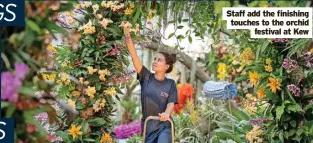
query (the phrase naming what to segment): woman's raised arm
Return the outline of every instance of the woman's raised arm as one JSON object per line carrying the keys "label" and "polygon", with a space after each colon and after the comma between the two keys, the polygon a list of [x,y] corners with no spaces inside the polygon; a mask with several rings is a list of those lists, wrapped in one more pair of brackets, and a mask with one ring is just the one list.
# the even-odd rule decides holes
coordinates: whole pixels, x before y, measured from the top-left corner
{"label": "woman's raised arm", "polygon": [[130,33],[130,29],[129,25],[126,24],[124,27],[124,32],[126,40],[127,47],[130,55],[132,59],[136,72],[139,73],[141,71],[142,67],[142,63],[139,58],[138,56],[132,40]]}

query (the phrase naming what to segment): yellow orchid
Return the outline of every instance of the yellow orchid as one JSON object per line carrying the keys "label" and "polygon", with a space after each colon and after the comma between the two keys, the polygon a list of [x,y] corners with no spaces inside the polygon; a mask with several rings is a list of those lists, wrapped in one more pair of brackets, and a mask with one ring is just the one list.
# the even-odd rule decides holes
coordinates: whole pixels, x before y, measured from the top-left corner
{"label": "yellow orchid", "polygon": [[109,134],[105,133],[104,133],[101,138],[100,143],[112,143],[113,142],[112,138]]}
{"label": "yellow orchid", "polygon": [[103,18],[103,20],[98,23],[101,24],[104,29],[106,29],[108,24],[113,23],[114,22],[110,19]]}
{"label": "yellow orchid", "polygon": [[99,78],[101,81],[106,81],[105,75],[100,75]]}
{"label": "yellow orchid", "polygon": [[92,74],[98,71],[99,70],[92,68],[94,67],[88,66],[87,69],[89,74],[94,75]]}
{"label": "yellow orchid", "polygon": [[130,8],[134,8],[135,6],[134,2],[131,2],[130,4]]}
{"label": "yellow orchid", "polygon": [[70,129],[68,131],[71,136],[75,139],[77,137],[82,135],[82,132],[79,130],[81,130],[81,126],[72,125]]}
{"label": "yellow orchid", "polygon": [[257,92],[257,97],[260,99],[265,98],[263,97],[267,94],[265,94],[265,89],[259,89]]}
{"label": "yellow orchid", "polygon": [[265,67],[265,71],[269,72],[273,72],[271,71],[273,70],[271,65],[270,64],[268,65],[263,66]]}
{"label": "yellow orchid", "polygon": [[246,138],[249,142],[250,143],[255,143],[255,141],[258,143],[264,142],[262,141],[264,140],[260,137],[258,137],[262,134],[263,134],[264,131],[262,130],[260,126],[255,125],[251,131],[246,133]]}
{"label": "yellow orchid", "polygon": [[86,88],[86,93],[92,100],[94,97],[94,93],[95,95],[96,91],[95,87],[92,87],[88,86],[87,90]]}
{"label": "yellow orchid", "polygon": [[110,88],[104,91],[104,94],[107,95],[111,95],[112,96],[117,94],[117,92],[115,88],[113,87]]}
{"label": "yellow orchid", "polygon": [[267,58],[265,63],[268,65],[272,63],[270,62],[272,62],[270,58]]}
{"label": "yellow orchid", "polygon": [[257,87],[259,83],[259,79],[260,81],[261,75],[259,73],[255,72],[249,72],[249,76],[250,82],[251,83],[255,86],[253,87]]}
{"label": "yellow orchid", "polygon": [[110,70],[109,72],[106,68],[105,70],[100,70],[99,69],[98,74],[103,75],[111,75]]}
{"label": "yellow orchid", "polygon": [[133,13],[133,9],[129,8],[128,7],[125,11],[124,9],[124,13],[127,15],[131,15]]}
{"label": "yellow orchid", "polygon": [[280,85],[280,83],[278,79],[276,78],[274,78],[270,77],[269,80],[269,84],[268,82],[267,86],[270,87],[271,91],[274,93],[276,93],[277,90],[281,90]]}

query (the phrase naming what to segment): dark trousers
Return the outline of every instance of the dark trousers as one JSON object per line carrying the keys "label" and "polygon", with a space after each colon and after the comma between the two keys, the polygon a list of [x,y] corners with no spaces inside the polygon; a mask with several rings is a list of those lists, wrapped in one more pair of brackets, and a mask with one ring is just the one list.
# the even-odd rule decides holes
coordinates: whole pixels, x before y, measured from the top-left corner
{"label": "dark trousers", "polygon": [[[155,121],[148,121],[146,129],[146,134],[145,143],[172,143],[171,128],[170,122],[166,121],[166,122],[157,121],[153,120]],[[144,123],[142,121],[142,129],[145,129],[143,128]]]}

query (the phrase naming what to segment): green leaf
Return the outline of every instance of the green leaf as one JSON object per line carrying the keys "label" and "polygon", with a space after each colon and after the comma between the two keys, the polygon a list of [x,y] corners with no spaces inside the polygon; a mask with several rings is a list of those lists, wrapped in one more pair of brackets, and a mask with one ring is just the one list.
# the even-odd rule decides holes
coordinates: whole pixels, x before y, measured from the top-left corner
{"label": "green leaf", "polygon": [[82,125],[82,128],[83,134],[86,134],[88,130],[88,123],[84,121],[81,125]]}
{"label": "green leaf", "polygon": [[198,32],[197,31],[195,35],[196,37],[200,36],[200,33]]}
{"label": "green leaf", "polygon": [[120,97],[117,95],[115,96],[118,101],[120,101]]}
{"label": "green leaf", "polygon": [[283,131],[280,131],[279,136],[280,141],[283,142],[284,142],[283,133]]}
{"label": "green leaf", "polygon": [[27,18],[24,20],[26,21],[26,25],[32,30],[37,32],[39,34],[41,31],[38,25],[33,21]]}
{"label": "green leaf", "polygon": [[117,92],[117,93],[122,94],[124,93],[118,88],[115,88]]}
{"label": "green leaf", "polygon": [[112,27],[107,27],[107,30],[111,32],[112,32],[113,36],[117,36],[122,35],[121,28],[119,28],[115,26],[110,26]]}
{"label": "green leaf", "polygon": [[56,25],[56,23],[48,20],[47,20],[44,22],[47,29],[51,31],[55,31],[60,33],[68,35],[68,33],[64,30],[66,29],[59,27],[61,26]]}
{"label": "green leaf", "polygon": [[204,38],[203,34],[200,35],[201,39],[205,39]]}
{"label": "green leaf", "polygon": [[218,136],[219,137],[222,139],[231,139],[239,143],[243,142],[242,141],[238,135],[232,133],[222,132],[218,132],[216,133]]}
{"label": "green leaf", "polygon": [[11,104],[12,105],[9,105],[5,113],[5,118],[11,118],[14,112],[15,112],[16,106],[15,106]]}
{"label": "green leaf", "polygon": [[306,113],[308,111],[306,110],[313,109],[313,104],[310,104],[306,106],[305,107],[304,109]]}
{"label": "green leaf", "polygon": [[293,97],[293,96],[289,90],[287,90],[287,93],[292,101],[295,102],[296,102],[294,98]]}
{"label": "green leaf", "polygon": [[147,9],[149,10],[151,7],[151,1],[148,1],[147,4]]}
{"label": "green leaf", "polygon": [[236,83],[247,79],[247,77],[245,76],[241,76],[233,80],[233,83]]}
{"label": "green leaf", "polygon": [[177,22],[174,20],[172,20],[167,23],[169,24]]}
{"label": "green leaf", "polygon": [[99,60],[99,56],[100,52],[98,51],[96,51],[95,54],[95,60],[98,61]]}
{"label": "green leaf", "polygon": [[287,109],[289,111],[295,112],[299,112],[303,110],[302,109],[300,105],[298,104],[293,104],[295,105],[288,106]]}
{"label": "green leaf", "polygon": [[85,108],[84,104],[80,103],[82,102],[77,102],[76,109],[81,110]]}
{"label": "green leaf", "polygon": [[299,137],[303,132],[304,131],[300,128],[299,128],[296,133]]}
{"label": "green leaf", "polygon": [[174,36],[175,33],[171,33],[168,37],[168,39]]}
{"label": "green leaf", "polygon": [[26,28],[25,32],[27,36],[24,36],[23,41],[24,44],[28,47],[30,47],[32,43],[33,43],[36,38],[35,33],[31,30],[28,28]]}
{"label": "green leaf", "polygon": [[79,137],[80,142],[83,142],[82,136]]}
{"label": "green leaf", "polygon": [[24,95],[26,95],[30,97],[35,97],[35,90],[32,89],[28,87],[23,86],[23,88],[22,86],[19,90],[19,94],[20,93]]}
{"label": "green leaf", "polygon": [[178,34],[177,39],[183,39],[185,37],[183,35],[179,35]]}
{"label": "green leaf", "polygon": [[237,121],[245,121],[243,120],[248,121],[250,117],[249,116],[247,113],[234,106],[233,106],[228,107],[232,109],[230,110],[231,109],[227,109],[232,112],[230,113],[239,120]]}
{"label": "green leaf", "polygon": [[96,83],[96,90],[100,90],[101,89],[101,85],[98,81],[98,83]]}
{"label": "green leaf", "polygon": [[85,57],[84,60],[91,63],[94,62],[96,61],[92,58],[90,57]]}
{"label": "green leaf", "polygon": [[177,45],[173,48],[175,49],[178,49],[179,45]]}
{"label": "green leaf", "polygon": [[292,129],[288,131],[288,137],[290,137],[294,135],[296,131],[295,129]]}
{"label": "green leaf", "polygon": [[176,28],[181,29],[185,26],[181,25]]}
{"label": "green leaf", "polygon": [[302,137],[298,136],[296,136],[292,139],[299,142],[301,142],[299,141],[303,138]]}
{"label": "green leaf", "polygon": [[296,126],[296,121],[293,120],[290,122],[291,126],[295,128]]}
{"label": "green leaf", "polygon": [[133,23],[137,23],[137,18],[138,20],[139,16],[141,10],[138,10],[142,8],[139,6],[135,6],[137,7],[135,15],[133,18]]}
{"label": "green leaf", "polygon": [[96,140],[89,138],[84,138],[83,141],[90,142],[95,142]]}
{"label": "green leaf", "polygon": [[9,102],[5,101],[1,101],[1,109],[8,107],[10,104]]}
{"label": "green leaf", "polygon": [[285,108],[283,104],[282,106],[278,106],[276,109],[276,120],[280,120],[281,117],[284,112],[284,108]]}
{"label": "green leaf", "polygon": [[91,120],[90,119],[89,124],[92,126],[100,126],[105,124],[107,122],[102,118],[95,118]]}
{"label": "green leaf", "polygon": [[192,31],[188,30],[185,32],[186,35],[190,33]]}
{"label": "green leaf", "polygon": [[57,130],[56,135],[62,138],[64,142],[70,142],[70,140],[69,136],[67,132],[59,131],[58,132]]}
{"label": "green leaf", "polygon": [[90,54],[96,50],[94,48],[90,48],[87,52],[87,54]]}
{"label": "green leaf", "polygon": [[130,63],[127,57],[124,57],[122,60],[125,65],[128,66]]}
{"label": "green leaf", "polygon": [[61,98],[66,98],[66,96],[68,96],[70,92],[68,89],[68,87],[64,86],[59,88],[59,92],[58,96]]}
{"label": "green leaf", "polygon": [[[17,51],[20,56],[21,54],[21,58],[22,57],[26,60],[28,61],[26,62],[33,65],[30,65],[30,66],[34,65],[32,66],[36,66],[33,64],[35,64],[39,65],[38,61],[37,61],[34,59],[27,53],[23,51],[21,50],[23,49],[18,49]],[[37,67],[34,67],[34,69],[37,69]]]}
{"label": "green leaf", "polygon": [[159,22],[157,22],[158,27],[162,27],[162,24]]}
{"label": "green leaf", "polygon": [[192,37],[190,36],[188,36],[189,43],[192,43]]}
{"label": "green leaf", "polygon": [[292,102],[288,100],[285,100],[283,104],[286,105],[290,104]]}
{"label": "green leaf", "polygon": [[230,122],[223,122],[215,121],[215,122],[218,126],[220,128],[227,130],[232,131],[232,124],[231,126]]}

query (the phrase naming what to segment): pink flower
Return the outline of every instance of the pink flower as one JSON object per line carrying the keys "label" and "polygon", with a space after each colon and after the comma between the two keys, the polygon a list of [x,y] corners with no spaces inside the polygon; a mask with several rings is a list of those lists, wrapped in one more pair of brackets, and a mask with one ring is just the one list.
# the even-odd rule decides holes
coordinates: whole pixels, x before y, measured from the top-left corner
{"label": "pink flower", "polygon": [[1,75],[1,99],[4,100],[10,100],[8,101],[13,102],[17,101],[18,95],[17,90],[21,87],[22,83],[21,81],[9,72],[2,72]]}
{"label": "pink flower", "polygon": [[310,68],[313,67],[313,56],[309,53],[311,52],[307,52],[304,56],[305,61],[306,63],[306,67]]}
{"label": "pink flower", "polygon": [[15,76],[20,79],[22,80],[25,79],[26,76],[29,71],[29,69],[28,65],[27,65],[23,63],[15,63]]}
{"label": "pink flower", "polygon": [[48,115],[46,112],[41,113],[37,114],[34,118],[36,119],[40,122],[49,122]]}
{"label": "pink flower", "polygon": [[140,133],[141,133],[141,121],[134,121],[136,122],[132,122],[127,124],[121,125],[117,127],[114,128],[114,133],[116,134],[116,138],[119,139],[124,139]]}
{"label": "pink flower", "polygon": [[286,69],[288,73],[298,68],[297,61],[293,60],[289,57],[286,57],[283,62],[282,67]]}
{"label": "pink flower", "polygon": [[300,88],[299,88],[293,84],[289,85],[287,87],[290,92],[292,92],[293,95],[299,97],[300,95]]}
{"label": "pink flower", "polygon": [[22,85],[22,81],[20,80],[24,80],[26,76],[29,71],[29,69],[27,65],[23,63],[15,63],[15,73],[13,74],[7,71],[1,73],[1,99],[4,100],[8,100],[11,102],[16,102],[18,98],[18,90]]}

